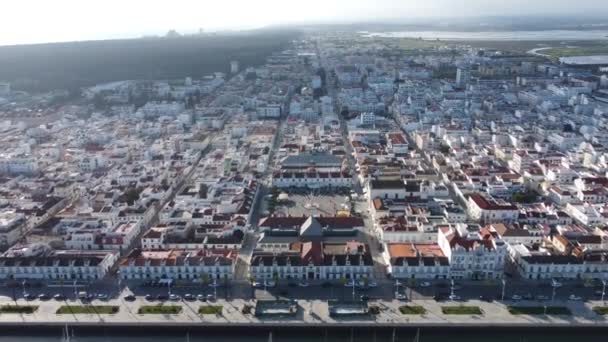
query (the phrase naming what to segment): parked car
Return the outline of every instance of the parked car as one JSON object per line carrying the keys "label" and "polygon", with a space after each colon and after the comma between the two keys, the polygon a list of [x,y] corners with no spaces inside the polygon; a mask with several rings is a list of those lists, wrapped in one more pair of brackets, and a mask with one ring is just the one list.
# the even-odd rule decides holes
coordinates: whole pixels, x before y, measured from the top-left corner
{"label": "parked car", "polygon": [[272,288],[276,286],[276,282],[271,280],[267,280],[264,282],[264,286],[268,288]]}
{"label": "parked car", "polygon": [[43,300],[49,300],[50,298],[50,296],[46,294],[43,293],[39,295],[38,298],[38,299]]}
{"label": "parked car", "polygon": [[104,301],[108,300],[109,298],[110,297],[106,294],[101,293],[97,295],[97,299]]}
{"label": "parked car", "polygon": [[208,301],[207,300],[207,299],[206,295],[202,294],[198,294],[200,295],[197,295],[197,300],[204,302]]}
{"label": "parked car", "polygon": [[36,296],[32,294],[26,293],[24,296],[25,299],[28,300],[35,300],[37,297]]}
{"label": "parked car", "polygon": [[355,285],[354,280],[353,282],[352,280],[347,282],[343,285],[346,287],[353,287]]}
{"label": "parked car", "polygon": [[196,299],[196,297],[195,296],[189,293],[185,294],[183,298],[185,299],[183,300],[192,301]]}
{"label": "parked car", "polygon": [[548,296],[542,295],[537,295],[536,298],[538,301],[544,301],[549,299]]}
{"label": "parked car", "polygon": [[124,300],[131,302],[136,300],[136,298],[133,294],[129,294],[124,297]]}
{"label": "parked car", "polygon": [[55,294],[53,297],[54,299],[59,301],[64,300],[67,298],[62,294]]}
{"label": "parked car", "polygon": [[216,298],[215,297],[213,294],[208,294],[206,298],[208,302],[209,301],[215,301]]}
{"label": "parked car", "polygon": [[461,297],[457,295],[453,294],[454,295],[450,295],[449,298],[449,299],[453,301],[457,301],[461,299]]}
{"label": "parked car", "polygon": [[426,288],[431,287],[431,283],[430,282],[426,282],[426,281],[421,283],[418,285],[422,288]]}
{"label": "parked car", "polygon": [[512,295],[511,299],[515,301],[517,301],[522,300],[522,296],[518,295],[514,294],[516,295]]}
{"label": "parked car", "polygon": [[156,298],[150,294],[146,294],[145,297],[146,300],[148,301],[152,301]]}
{"label": "parked car", "polygon": [[175,294],[171,294],[170,296],[169,294],[169,300],[173,301],[177,301],[181,300],[181,297],[180,296]]}
{"label": "parked car", "polygon": [[298,283],[298,286],[301,287],[308,287],[309,285],[310,284],[306,281],[302,281]]}
{"label": "parked car", "polygon": [[530,293],[526,294],[523,297],[524,300],[534,300],[534,296]]}
{"label": "parked car", "polygon": [[482,301],[489,302],[493,302],[493,298],[490,296],[483,295],[478,298]]}
{"label": "parked car", "polygon": [[370,299],[369,296],[365,295],[361,295],[360,298],[361,301],[368,301]]}
{"label": "parked car", "polygon": [[443,294],[437,294],[434,296],[434,300],[438,302],[445,301],[448,297],[447,295]]}
{"label": "parked car", "polygon": [[564,286],[558,281],[554,279],[551,282],[551,286],[557,288]]}
{"label": "parked car", "polygon": [[169,296],[160,294],[156,296],[156,299],[160,301],[164,301],[168,299],[168,297]]}
{"label": "parked car", "polygon": [[400,293],[396,293],[395,296],[396,299],[399,300],[403,300],[403,301],[407,300],[407,296],[404,294]]}
{"label": "parked car", "polygon": [[582,300],[582,297],[572,294],[568,297],[568,300],[573,301],[578,301]]}
{"label": "parked car", "polygon": [[263,284],[259,282],[256,281],[252,283],[252,286],[255,288],[262,288],[263,286]]}

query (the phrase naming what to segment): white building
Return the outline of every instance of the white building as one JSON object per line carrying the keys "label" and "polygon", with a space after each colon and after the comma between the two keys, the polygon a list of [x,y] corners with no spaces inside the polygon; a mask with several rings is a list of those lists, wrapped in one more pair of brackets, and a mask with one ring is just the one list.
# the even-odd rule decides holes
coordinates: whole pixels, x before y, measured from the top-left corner
{"label": "white building", "polygon": [[132,254],[120,261],[119,268],[121,278],[126,279],[164,279],[201,281],[214,279],[219,280],[232,279],[234,270],[234,262],[237,256],[236,251],[228,250],[219,251],[203,250],[175,250],[153,251],[143,251],[135,250]]}
{"label": "white building", "polygon": [[24,215],[13,210],[4,210],[0,212],[0,246],[5,246],[3,247],[11,246],[18,241],[21,236],[25,233],[26,224],[26,220]]}
{"label": "white building", "polygon": [[393,243],[385,245],[383,257],[387,265],[387,271],[394,279],[447,279],[450,274],[450,266],[448,258],[444,255],[438,244]]}
{"label": "white building", "polygon": [[514,222],[517,220],[519,213],[517,206],[502,200],[495,199],[490,196],[477,193],[469,195],[467,206],[469,217],[476,222],[488,223],[501,222]]}
{"label": "white building", "polygon": [[498,234],[485,228],[479,229],[479,226],[470,226],[463,224],[457,224],[456,227],[448,227],[440,229],[438,233],[438,243],[441,249],[448,259],[450,264],[450,277],[456,279],[499,279],[503,277],[505,264],[508,254],[507,244],[500,238]]}
{"label": "white building", "polygon": [[105,251],[50,251],[43,249],[33,251],[33,247],[26,247],[7,251],[4,255],[0,256],[0,279],[36,279],[95,280],[102,279],[118,259],[118,253]]}

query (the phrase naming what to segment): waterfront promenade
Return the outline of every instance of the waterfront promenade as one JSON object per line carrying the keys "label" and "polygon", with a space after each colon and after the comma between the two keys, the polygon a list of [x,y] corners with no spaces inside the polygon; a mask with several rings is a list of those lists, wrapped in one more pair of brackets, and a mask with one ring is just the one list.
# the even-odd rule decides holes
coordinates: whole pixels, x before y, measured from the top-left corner
{"label": "waterfront promenade", "polygon": [[[298,300],[298,313],[292,317],[255,317],[253,313],[245,314],[241,311],[245,304],[254,305],[254,302],[239,299],[230,301],[219,300],[211,303],[182,301],[166,302],[162,305],[176,305],[181,307],[181,312],[177,314],[138,314],[139,308],[145,305],[161,305],[156,302],[149,302],[139,298],[132,302],[117,299],[108,301],[93,301],[90,305],[115,305],[121,307],[116,314],[57,314],[57,309],[66,304],[78,306],[83,304],[76,301],[33,301],[17,300],[17,305],[37,305],[38,309],[32,314],[0,313],[0,326],[20,326],[24,325],[41,326],[65,325],[78,326],[206,326],[328,326],[364,326],[368,325],[381,326],[468,326],[472,327],[497,326],[608,326],[608,318],[592,311],[593,306],[601,306],[601,302],[588,302],[558,301],[545,305],[567,307],[572,315],[514,315],[509,312],[507,306],[515,303],[487,302],[473,300],[462,302],[437,302],[433,300],[416,300],[412,302],[390,301],[374,301],[369,304],[379,308],[379,313],[375,315],[353,316],[335,318],[330,317],[326,301],[306,300]],[[480,307],[482,313],[474,315],[452,314],[444,314],[441,308],[460,305]],[[402,305],[421,306],[427,311],[421,315],[404,315],[398,310]],[[222,314],[199,314],[199,308],[207,305],[222,306]],[[543,306],[537,302],[522,301],[515,304],[521,306]],[[1,298],[0,306],[16,304],[9,298]]]}

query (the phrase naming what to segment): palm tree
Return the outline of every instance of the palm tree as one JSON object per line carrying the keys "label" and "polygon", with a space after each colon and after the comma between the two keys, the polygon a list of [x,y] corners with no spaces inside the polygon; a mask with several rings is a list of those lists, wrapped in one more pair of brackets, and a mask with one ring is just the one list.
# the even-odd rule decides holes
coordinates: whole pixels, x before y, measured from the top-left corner
{"label": "palm tree", "polygon": [[416,285],[416,280],[415,278],[412,278],[408,279],[408,286],[410,290],[409,298],[411,301],[412,297],[413,287],[417,286]]}
{"label": "palm tree", "polygon": [[344,301],[345,294],[344,289],[347,282],[347,278],[342,275],[340,278],[340,283],[342,290],[342,300]]}
{"label": "palm tree", "polygon": [[60,278],[59,283],[60,283],[60,287],[62,295],[65,296],[64,285],[64,279],[62,278]]}
{"label": "palm tree", "polygon": [[254,289],[255,278],[253,276],[249,276],[248,279],[251,286],[252,295],[251,293],[252,300],[253,299],[255,299],[255,287]]}
{"label": "palm tree", "polygon": [[201,287],[203,287],[208,283],[209,279],[209,275],[206,273],[202,273],[200,276]]}
{"label": "palm tree", "polygon": [[229,275],[225,274],[223,276],[224,284],[225,298],[226,302],[228,299],[228,276]]}

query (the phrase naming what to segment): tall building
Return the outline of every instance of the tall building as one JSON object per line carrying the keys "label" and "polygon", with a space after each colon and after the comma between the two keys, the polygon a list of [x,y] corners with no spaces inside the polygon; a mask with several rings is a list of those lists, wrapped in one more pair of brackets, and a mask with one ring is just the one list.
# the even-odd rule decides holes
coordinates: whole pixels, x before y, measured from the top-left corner
{"label": "tall building", "polygon": [[0,84],[0,96],[4,96],[10,94],[11,90],[10,83],[6,83],[2,82]]}
{"label": "tall building", "polygon": [[465,88],[466,87],[470,80],[470,69],[459,68],[457,69],[456,80],[456,85],[461,88]]}
{"label": "tall building", "polygon": [[234,60],[230,62],[230,72],[234,74],[238,73],[239,71],[239,62]]}

